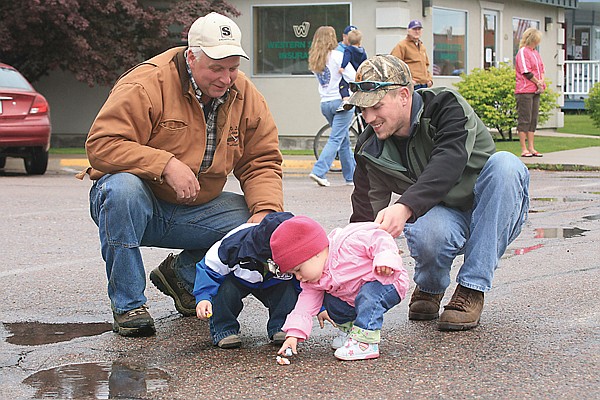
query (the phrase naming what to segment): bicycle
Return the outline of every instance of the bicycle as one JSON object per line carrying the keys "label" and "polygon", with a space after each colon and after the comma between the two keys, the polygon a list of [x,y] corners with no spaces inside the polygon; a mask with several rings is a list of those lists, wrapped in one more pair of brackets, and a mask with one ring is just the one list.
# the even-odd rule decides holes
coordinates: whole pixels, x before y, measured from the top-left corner
{"label": "bicycle", "polygon": [[[359,136],[365,128],[366,124],[363,119],[359,108],[354,106],[354,116],[350,125],[349,134],[351,148],[353,151]],[[331,130],[331,126],[327,123],[316,133],[313,143],[313,150],[315,158],[318,160],[321,152],[328,141]],[[331,172],[341,172],[341,165],[339,161],[339,156],[337,153],[335,159],[330,169]]]}

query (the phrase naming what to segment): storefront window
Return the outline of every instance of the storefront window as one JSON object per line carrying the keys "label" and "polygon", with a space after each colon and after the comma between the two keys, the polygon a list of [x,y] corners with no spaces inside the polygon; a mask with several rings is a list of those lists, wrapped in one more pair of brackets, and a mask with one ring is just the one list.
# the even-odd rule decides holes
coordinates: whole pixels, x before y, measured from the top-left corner
{"label": "storefront window", "polygon": [[513,18],[512,22],[513,26],[513,60],[516,55],[519,49],[519,44],[523,34],[526,29],[533,27],[539,30],[539,21],[517,18]]}
{"label": "storefront window", "polygon": [[343,30],[350,22],[350,3],[337,3],[335,4],[314,4],[287,6],[253,6],[254,37],[253,62],[253,71],[255,75],[299,75],[310,74],[308,67],[308,54],[314,33],[318,27],[325,25],[332,26],[338,34],[338,40],[341,40]]}
{"label": "storefront window", "polygon": [[466,36],[467,22],[467,13],[464,11],[453,10],[440,8],[433,8],[433,39],[434,43],[433,56],[433,75],[444,76],[459,75],[465,71],[466,65],[467,34]]}

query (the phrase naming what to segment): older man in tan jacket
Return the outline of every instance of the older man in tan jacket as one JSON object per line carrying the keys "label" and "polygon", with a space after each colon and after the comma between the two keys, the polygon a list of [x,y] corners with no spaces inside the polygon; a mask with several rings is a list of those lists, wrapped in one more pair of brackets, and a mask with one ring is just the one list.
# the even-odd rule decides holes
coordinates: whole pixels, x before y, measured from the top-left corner
{"label": "older man in tan jacket", "polygon": [[392,50],[390,54],[402,59],[409,67],[413,78],[414,89],[427,88],[433,85],[432,75],[428,68],[430,64],[426,49],[423,43],[420,39],[423,30],[422,23],[418,20],[412,20],[409,24],[406,38],[399,42]]}
{"label": "older man in tan jacket", "polygon": [[[241,46],[241,29],[230,19],[214,12],[196,20],[189,30],[187,47],[173,48],[132,68],[118,80],[92,126],[85,146],[91,166],[87,171],[94,182],[90,192],[90,206],[92,218],[99,228],[102,255],[106,265],[108,291],[114,318],[113,331],[125,336],[142,336],[155,334],[154,321],[148,312],[144,293],[146,278],[140,247],[145,246],[183,249],[176,257],[171,255],[150,273],[150,279],[160,290],[174,299],[176,310],[185,315],[195,315],[195,299],[190,293],[193,288],[195,265],[210,247],[232,229],[246,222],[259,222],[268,212],[283,211],[281,154],[278,147],[278,132],[265,100],[248,78],[238,70],[241,57],[248,58]],[[244,195],[222,191],[231,171],[239,181]]]}

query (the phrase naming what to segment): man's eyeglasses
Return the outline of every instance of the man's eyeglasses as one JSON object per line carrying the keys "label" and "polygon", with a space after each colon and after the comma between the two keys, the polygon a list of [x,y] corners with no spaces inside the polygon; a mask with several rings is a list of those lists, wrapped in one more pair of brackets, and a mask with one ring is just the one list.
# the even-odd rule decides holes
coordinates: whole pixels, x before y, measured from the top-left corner
{"label": "man's eyeglasses", "polygon": [[388,82],[368,81],[362,81],[360,82],[350,82],[349,85],[350,90],[353,92],[361,91],[362,92],[369,92],[377,90],[381,88],[392,86],[407,86],[399,83]]}

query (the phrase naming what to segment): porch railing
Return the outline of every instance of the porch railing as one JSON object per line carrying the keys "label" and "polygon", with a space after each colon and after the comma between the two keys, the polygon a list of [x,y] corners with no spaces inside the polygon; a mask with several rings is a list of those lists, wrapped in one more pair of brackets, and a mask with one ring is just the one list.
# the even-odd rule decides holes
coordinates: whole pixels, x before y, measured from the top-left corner
{"label": "porch railing", "polygon": [[590,90],[594,85],[596,83],[600,81],[600,60],[578,61],[565,61],[565,78],[564,93],[565,97],[580,99],[588,96]]}

